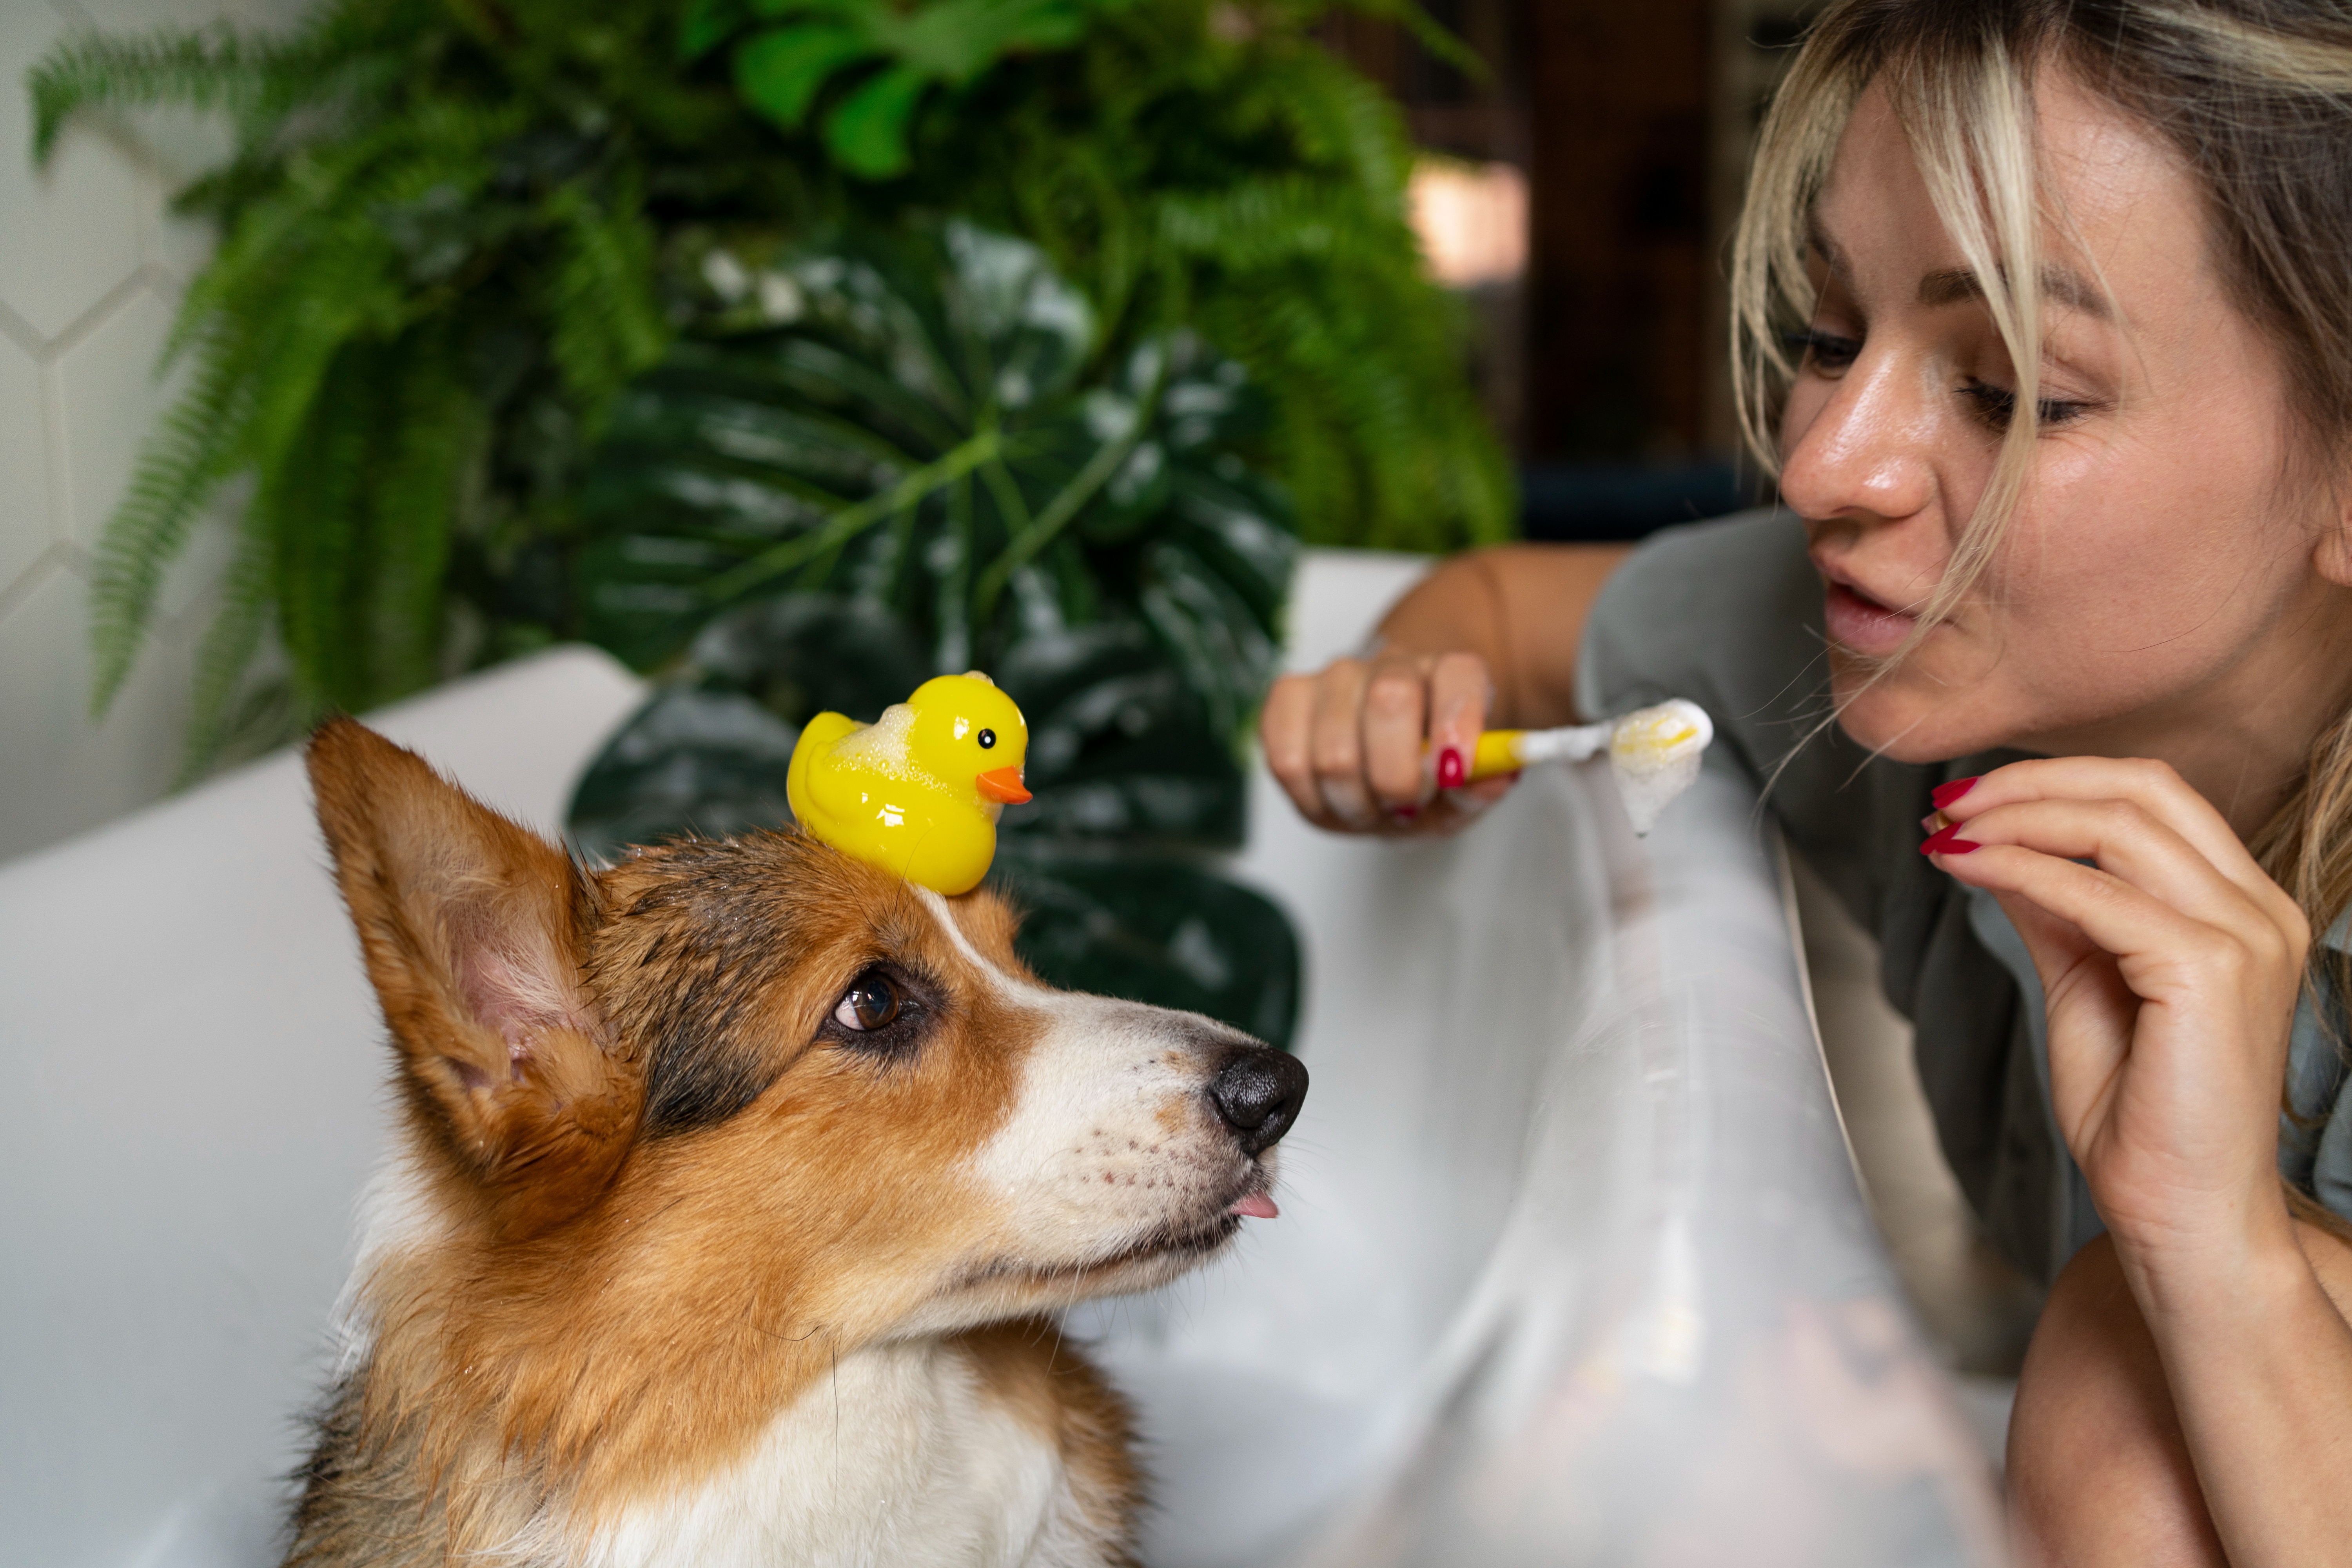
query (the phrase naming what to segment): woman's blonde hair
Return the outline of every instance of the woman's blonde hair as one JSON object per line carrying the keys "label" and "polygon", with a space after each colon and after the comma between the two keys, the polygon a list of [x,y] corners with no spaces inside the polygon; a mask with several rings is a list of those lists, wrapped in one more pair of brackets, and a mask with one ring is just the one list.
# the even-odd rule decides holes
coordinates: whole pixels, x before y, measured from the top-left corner
{"label": "woman's blonde hair", "polygon": [[[1782,343],[1813,314],[1812,215],[1842,132],[1865,89],[1880,87],[1907,138],[1936,208],[1974,276],[2016,370],[2015,406],[1987,489],[1903,655],[1971,590],[1992,558],[2030,475],[2037,434],[2042,321],[2040,279],[2049,234],[2070,231],[2040,172],[2034,125],[2035,82],[2052,67],[2128,112],[2175,151],[2205,194],[2205,244],[2234,303],[2277,347],[2298,426],[2297,468],[2343,492],[2342,462],[2352,451],[2352,0],[1835,0],[1813,24],[1767,117],[1733,254],[1733,363],[1742,433],[1769,472],[1778,468],[1774,426],[1797,363]],[[2253,842],[2256,854],[2321,932],[2352,906],[2352,713],[2323,728],[2296,791]],[[2352,966],[2327,953],[2338,997],[2352,998]]]}

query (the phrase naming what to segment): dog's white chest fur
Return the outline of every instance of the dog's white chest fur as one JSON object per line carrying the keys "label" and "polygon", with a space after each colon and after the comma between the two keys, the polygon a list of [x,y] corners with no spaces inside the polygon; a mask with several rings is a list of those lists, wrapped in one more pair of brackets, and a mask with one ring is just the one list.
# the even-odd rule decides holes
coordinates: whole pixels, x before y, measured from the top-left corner
{"label": "dog's white chest fur", "polygon": [[1050,1441],[987,1397],[966,1355],[937,1341],[919,1340],[859,1350],[779,1415],[745,1456],[688,1491],[630,1508],[582,1534],[577,1560],[588,1568],[745,1568],[786,1564],[923,1568],[1094,1568],[1113,1559],[1075,1500],[1061,1458]]}

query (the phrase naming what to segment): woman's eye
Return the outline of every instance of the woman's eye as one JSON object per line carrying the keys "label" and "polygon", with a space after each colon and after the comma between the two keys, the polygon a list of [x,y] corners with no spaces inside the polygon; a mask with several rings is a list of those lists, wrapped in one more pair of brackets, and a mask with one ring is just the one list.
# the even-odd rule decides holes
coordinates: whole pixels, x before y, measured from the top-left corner
{"label": "woman's eye", "polygon": [[[1959,394],[1969,402],[1977,417],[1994,432],[2006,432],[2013,421],[2017,396],[2013,391],[1972,379],[1961,385]],[[2038,402],[2036,411],[2039,426],[2046,427],[2063,426],[2080,417],[2092,406],[2086,402],[2044,398]]]}
{"label": "woman's eye", "polygon": [[876,973],[861,975],[844,994],[832,1016],[835,1022],[852,1031],[868,1032],[887,1026],[898,1016],[902,1006],[898,989],[887,976]]}
{"label": "woman's eye", "polygon": [[1850,367],[1858,355],[1863,344],[1857,340],[1810,328],[1786,334],[1782,340],[1784,348],[1793,357],[1821,371],[1833,373]]}

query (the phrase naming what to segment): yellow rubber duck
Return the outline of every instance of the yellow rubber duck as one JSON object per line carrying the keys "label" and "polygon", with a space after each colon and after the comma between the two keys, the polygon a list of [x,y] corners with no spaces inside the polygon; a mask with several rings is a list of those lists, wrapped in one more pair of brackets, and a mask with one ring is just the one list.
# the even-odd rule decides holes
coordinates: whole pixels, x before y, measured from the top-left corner
{"label": "yellow rubber duck", "polygon": [[787,770],[787,798],[802,829],[836,848],[950,897],[967,892],[983,879],[992,859],[1002,806],[1031,799],[1022,779],[1028,732],[1018,706],[978,671],[930,679],[868,726],[833,711],[819,713],[804,726]]}

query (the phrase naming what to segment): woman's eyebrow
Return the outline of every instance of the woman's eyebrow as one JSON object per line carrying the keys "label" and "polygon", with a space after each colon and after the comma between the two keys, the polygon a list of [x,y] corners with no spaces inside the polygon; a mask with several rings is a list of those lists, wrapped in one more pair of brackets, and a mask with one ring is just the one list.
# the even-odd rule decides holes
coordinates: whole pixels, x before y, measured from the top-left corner
{"label": "woman's eyebrow", "polygon": [[1845,253],[1829,237],[1816,215],[1808,219],[1806,237],[1809,247],[1822,257],[1831,275],[1851,290],[1851,275]]}
{"label": "woman's eyebrow", "polygon": [[[2113,312],[2105,292],[2070,270],[2056,266],[2042,269],[2042,292],[2049,299],[2101,320],[2113,320]],[[1922,277],[1917,292],[1918,302],[1925,307],[1938,307],[1983,298],[1983,289],[1976,275],[1966,268],[1932,271]]]}

